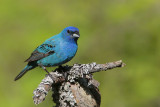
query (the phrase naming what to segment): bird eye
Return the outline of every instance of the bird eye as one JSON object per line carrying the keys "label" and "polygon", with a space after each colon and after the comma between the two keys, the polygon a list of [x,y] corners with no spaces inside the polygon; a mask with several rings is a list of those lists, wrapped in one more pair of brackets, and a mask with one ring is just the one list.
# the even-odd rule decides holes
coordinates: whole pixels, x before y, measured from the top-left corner
{"label": "bird eye", "polygon": [[70,33],[70,30],[67,30],[67,33]]}

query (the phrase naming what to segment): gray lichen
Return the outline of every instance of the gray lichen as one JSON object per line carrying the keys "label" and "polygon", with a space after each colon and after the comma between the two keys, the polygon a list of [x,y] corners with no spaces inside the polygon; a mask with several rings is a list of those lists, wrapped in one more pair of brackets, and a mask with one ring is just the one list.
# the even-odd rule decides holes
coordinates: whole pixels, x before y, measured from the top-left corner
{"label": "gray lichen", "polygon": [[56,107],[77,107],[75,106],[82,107],[99,107],[100,105],[101,100],[101,96],[98,89],[99,83],[99,82],[93,79],[92,73],[98,72],[100,71],[104,71],[118,67],[123,67],[125,64],[120,60],[121,61],[112,62],[104,64],[96,64],[95,62],[88,64],[75,64],[72,66],[66,66],[58,68],[53,72],[49,73],[55,78],[50,78],[50,76],[46,75],[46,76],[42,81],[36,90],[35,89],[33,93],[34,95],[33,97],[35,105],[36,104],[38,104],[45,100],[45,98],[47,95],[49,90],[52,89],[53,93],[52,98],[53,96],[53,100],[56,104]]}

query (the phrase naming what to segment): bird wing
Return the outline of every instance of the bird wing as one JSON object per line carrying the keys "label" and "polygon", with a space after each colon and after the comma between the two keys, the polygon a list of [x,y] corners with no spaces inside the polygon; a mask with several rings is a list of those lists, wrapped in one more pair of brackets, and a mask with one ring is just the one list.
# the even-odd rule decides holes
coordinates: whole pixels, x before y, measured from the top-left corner
{"label": "bird wing", "polygon": [[54,48],[56,46],[49,44],[43,44],[41,45],[34,50],[31,55],[27,60],[24,61],[26,62],[30,62],[39,60],[50,55],[55,53]]}

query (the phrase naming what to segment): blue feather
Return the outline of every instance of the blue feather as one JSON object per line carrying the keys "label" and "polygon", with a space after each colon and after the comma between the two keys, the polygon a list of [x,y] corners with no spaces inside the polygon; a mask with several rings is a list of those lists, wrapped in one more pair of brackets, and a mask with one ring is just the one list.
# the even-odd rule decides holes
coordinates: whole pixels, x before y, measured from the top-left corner
{"label": "blue feather", "polygon": [[47,67],[58,66],[63,64],[69,61],[74,57],[76,53],[78,48],[77,41],[80,36],[79,31],[79,29],[75,27],[70,26],[70,27],[65,28],[62,32],[48,39],[42,44],[35,49],[31,55],[25,62],[28,62],[28,64],[20,73],[15,79],[16,80],[17,80],[23,76],[26,72],[40,65],[41,66]]}

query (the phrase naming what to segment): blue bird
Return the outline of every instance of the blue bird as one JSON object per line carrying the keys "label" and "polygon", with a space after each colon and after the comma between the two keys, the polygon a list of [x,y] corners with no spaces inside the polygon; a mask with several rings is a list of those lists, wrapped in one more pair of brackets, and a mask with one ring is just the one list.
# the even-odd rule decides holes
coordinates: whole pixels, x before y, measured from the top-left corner
{"label": "blue bird", "polygon": [[33,51],[31,55],[25,62],[29,62],[28,63],[24,69],[16,76],[15,81],[19,79],[28,71],[34,68],[39,66],[42,67],[48,74],[48,72],[45,67],[49,67],[60,66],[65,63],[69,61],[74,57],[76,53],[78,48],[77,41],[80,36],[79,31],[79,29],[75,27],[69,26],[71,27],[66,27],[62,32],[54,36],[53,36],[45,41],[44,43],[39,46]]}

